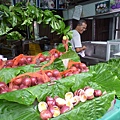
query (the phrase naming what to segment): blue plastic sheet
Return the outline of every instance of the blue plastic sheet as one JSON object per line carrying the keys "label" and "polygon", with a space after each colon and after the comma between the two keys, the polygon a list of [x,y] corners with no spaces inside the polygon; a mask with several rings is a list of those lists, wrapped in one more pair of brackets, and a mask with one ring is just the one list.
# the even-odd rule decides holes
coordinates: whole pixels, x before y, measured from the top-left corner
{"label": "blue plastic sheet", "polygon": [[113,109],[108,112],[100,119],[97,120],[120,120],[120,100],[116,99],[116,102],[113,108]]}

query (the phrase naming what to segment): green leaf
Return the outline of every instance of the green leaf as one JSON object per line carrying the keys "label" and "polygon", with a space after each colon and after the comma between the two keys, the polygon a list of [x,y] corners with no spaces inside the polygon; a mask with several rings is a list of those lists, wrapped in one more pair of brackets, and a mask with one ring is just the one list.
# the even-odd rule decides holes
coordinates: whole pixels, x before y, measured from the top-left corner
{"label": "green leaf", "polygon": [[97,84],[107,91],[111,91],[114,90],[116,91],[116,95],[120,100],[120,93],[119,86],[118,86],[120,83],[120,75],[119,77],[120,72],[119,71],[120,63],[119,59],[117,60],[111,60],[107,62],[109,63],[101,63],[97,65],[93,66],[91,66],[89,67],[91,72],[93,72],[93,76],[94,74],[93,78],[90,78],[89,80],[96,83]]}
{"label": "green leaf", "polygon": [[66,69],[64,65],[62,60],[58,58],[58,59],[55,60],[53,64],[53,69],[56,69],[62,72],[63,71]]}
{"label": "green leaf", "polygon": [[45,10],[44,13],[44,15],[48,17],[49,15],[49,17],[53,17],[54,16],[52,11],[48,10]]}
{"label": "green leaf", "polygon": [[81,60],[80,59],[76,52],[72,51],[69,51],[67,52],[60,57],[59,59],[69,59],[77,62]]}
{"label": "green leaf", "polygon": [[55,15],[53,16],[59,19],[64,19],[62,17],[58,15]]}
{"label": "green leaf", "polygon": [[5,101],[7,100],[0,100],[0,120],[32,120],[30,119],[34,120],[38,120],[40,119],[39,114],[39,113],[35,107],[34,105],[27,106],[16,103]]}
{"label": "green leaf", "polygon": [[17,18],[13,13],[12,20],[12,27],[15,27],[17,24]]}
{"label": "green leaf", "polygon": [[23,90],[18,90],[10,92],[5,93],[0,95],[0,99],[4,99],[5,100],[15,102],[26,105],[30,105],[34,103],[36,97],[32,94],[26,89],[21,89]]}
{"label": "green leaf", "polygon": [[94,88],[94,86],[88,83],[89,82],[85,79],[88,79],[92,77],[93,75],[89,72],[85,73],[83,73],[75,75],[75,81],[76,81],[74,85],[73,85],[71,89],[73,90],[71,91],[74,91],[81,88],[82,88],[83,90],[84,86],[88,86],[88,85]]}
{"label": "green leaf", "polygon": [[59,24],[61,28],[61,30],[64,30],[65,28],[65,23],[61,20],[59,20]]}
{"label": "green leaf", "polygon": [[49,24],[49,23],[51,20],[51,18],[45,18],[44,21],[45,24]]}
{"label": "green leaf", "polygon": [[69,40],[71,40],[73,36],[73,33],[74,32],[70,31],[66,33],[66,37],[67,36]]}
{"label": "green leaf", "polygon": [[94,71],[96,74],[99,74],[105,71],[106,71],[107,67],[108,69],[108,64],[104,63],[98,63],[98,64],[94,66],[90,66],[90,68],[89,66],[90,70]]}
{"label": "green leaf", "polygon": [[70,32],[70,26],[67,26],[63,31],[64,35],[66,35],[69,30]]}
{"label": "green leaf", "polygon": [[63,98],[66,92],[70,91],[71,86],[75,83],[74,78],[75,77],[67,77],[69,78],[65,78],[61,80],[61,79],[56,81],[56,84],[51,86],[47,86],[50,84],[48,83],[39,85],[35,87],[32,87],[27,89],[28,91],[36,96],[38,101],[45,101],[47,95],[48,96],[53,96],[51,97],[59,96]]}

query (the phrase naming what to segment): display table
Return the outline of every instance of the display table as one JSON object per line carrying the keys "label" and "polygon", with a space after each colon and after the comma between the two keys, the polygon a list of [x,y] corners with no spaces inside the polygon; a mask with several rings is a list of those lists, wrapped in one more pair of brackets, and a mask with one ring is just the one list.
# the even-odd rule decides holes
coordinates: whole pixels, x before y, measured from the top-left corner
{"label": "display table", "polygon": [[97,120],[120,120],[120,100],[116,99],[116,102],[113,108],[113,109],[108,112],[100,119]]}
{"label": "display table", "polygon": [[115,58],[120,58],[120,52],[113,54]]}

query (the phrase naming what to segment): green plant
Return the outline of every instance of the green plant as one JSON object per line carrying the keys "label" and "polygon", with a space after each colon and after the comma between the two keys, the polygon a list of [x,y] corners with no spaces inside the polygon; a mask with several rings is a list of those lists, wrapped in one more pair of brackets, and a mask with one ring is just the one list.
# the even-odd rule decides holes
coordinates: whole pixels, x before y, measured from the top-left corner
{"label": "green plant", "polygon": [[51,27],[51,33],[56,31],[58,35],[66,35],[70,40],[72,36],[72,34],[70,30],[70,26],[66,26],[62,17],[58,15],[54,14],[57,12],[55,11],[47,10],[43,10],[34,6],[33,6],[29,4],[23,5],[24,4],[20,2],[14,6],[6,7],[8,6],[0,5],[0,13],[1,11],[0,18],[0,37],[7,35],[7,34],[12,32],[15,31],[19,32],[22,36],[26,38],[27,35],[26,34],[27,27],[31,28],[29,29],[31,30],[33,26],[33,22],[35,21],[39,24],[43,23],[44,24],[49,24]]}
{"label": "green plant", "polygon": [[9,40],[21,40],[22,38],[21,34],[19,32],[15,31],[12,32],[8,34],[7,33],[6,39]]}

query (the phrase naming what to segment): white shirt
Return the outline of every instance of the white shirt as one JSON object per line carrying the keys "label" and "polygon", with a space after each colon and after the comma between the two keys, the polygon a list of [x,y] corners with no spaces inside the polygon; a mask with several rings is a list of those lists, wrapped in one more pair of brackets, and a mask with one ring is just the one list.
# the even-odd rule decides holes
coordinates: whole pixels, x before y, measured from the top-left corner
{"label": "white shirt", "polygon": [[[73,36],[71,40],[70,39],[71,46],[72,44],[72,48],[75,52],[75,48],[79,48],[82,47],[81,38],[81,36],[77,30],[72,30],[73,34]],[[78,53],[78,54],[82,56],[83,58],[85,55],[85,50],[82,51]]]}

